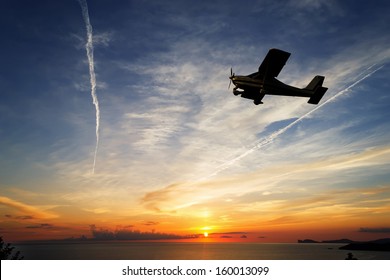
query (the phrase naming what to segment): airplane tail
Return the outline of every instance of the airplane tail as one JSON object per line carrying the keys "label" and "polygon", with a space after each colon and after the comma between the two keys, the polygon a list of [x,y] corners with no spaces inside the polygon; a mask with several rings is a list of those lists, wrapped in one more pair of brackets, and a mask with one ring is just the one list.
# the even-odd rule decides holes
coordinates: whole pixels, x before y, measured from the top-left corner
{"label": "airplane tail", "polygon": [[315,76],[312,80],[305,88],[306,89],[311,91],[315,91],[317,87],[321,87],[323,83],[324,79],[324,76]]}
{"label": "airplane tail", "polygon": [[321,100],[328,88],[322,87],[323,81],[324,81],[324,77],[322,76],[315,76],[312,80],[305,88],[305,89],[313,92],[313,94],[308,101],[308,103],[313,104],[318,104],[320,100]]}
{"label": "airplane tail", "polygon": [[322,87],[318,87],[314,92],[313,96],[308,100],[308,103],[313,104],[318,104],[326,92],[328,88]]}

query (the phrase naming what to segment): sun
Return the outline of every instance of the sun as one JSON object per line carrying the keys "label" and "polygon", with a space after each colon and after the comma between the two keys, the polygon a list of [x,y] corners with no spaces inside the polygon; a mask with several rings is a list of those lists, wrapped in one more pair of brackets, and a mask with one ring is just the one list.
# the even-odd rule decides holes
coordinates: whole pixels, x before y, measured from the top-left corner
{"label": "sun", "polygon": [[204,237],[208,237],[208,232],[204,232]]}

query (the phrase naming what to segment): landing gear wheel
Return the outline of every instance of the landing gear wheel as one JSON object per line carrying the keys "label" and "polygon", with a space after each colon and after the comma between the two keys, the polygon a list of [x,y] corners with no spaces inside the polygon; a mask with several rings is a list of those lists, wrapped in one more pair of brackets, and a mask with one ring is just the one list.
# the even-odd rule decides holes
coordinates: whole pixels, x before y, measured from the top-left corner
{"label": "landing gear wheel", "polygon": [[235,87],[233,90],[233,94],[236,96],[242,94],[242,92],[237,89],[239,88]]}

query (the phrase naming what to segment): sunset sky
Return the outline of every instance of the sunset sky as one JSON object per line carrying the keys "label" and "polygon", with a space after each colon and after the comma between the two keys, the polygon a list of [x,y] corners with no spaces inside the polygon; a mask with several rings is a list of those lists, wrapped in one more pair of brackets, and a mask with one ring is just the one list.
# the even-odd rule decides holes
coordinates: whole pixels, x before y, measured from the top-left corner
{"label": "sunset sky", "polygon": [[[94,52],[93,62],[100,115],[98,135],[99,140],[94,167],[96,140],[96,106],[92,103],[89,62],[86,51],[87,31],[80,4],[77,0],[45,1],[1,1],[0,18],[1,33],[0,72],[0,234],[5,240],[57,239],[92,235],[91,228],[102,231],[142,231],[187,235],[208,233],[207,240],[218,241],[232,240],[262,242],[292,242],[307,238],[319,240],[344,238],[366,240],[390,237],[390,2],[385,0],[371,1],[301,0],[279,1],[266,0],[240,1],[151,0],[129,1],[88,0]],[[277,48],[290,52],[291,56],[278,78],[285,83],[300,87],[306,86],[315,75],[325,75],[324,86],[329,88],[319,105],[307,104],[307,98],[264,96],[263,105],[255,106],[252,101],[235,96],[228,90],[230,67],[239,76],[255,72],[270,48]]]}

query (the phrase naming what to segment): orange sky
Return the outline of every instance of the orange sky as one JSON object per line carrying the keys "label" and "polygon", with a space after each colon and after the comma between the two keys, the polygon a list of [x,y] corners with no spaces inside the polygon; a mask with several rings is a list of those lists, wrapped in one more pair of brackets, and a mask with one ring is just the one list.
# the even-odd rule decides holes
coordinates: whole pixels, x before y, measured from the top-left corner
{"label": "orange sky", "polygon": [[[94,224],[98,230],[105,230],[113,232],[120,230],[134,230],[188,235],[209,234],[208,238],[200,238],[195,241],[228,242],[232,241],[247,242],[294,242],[298,239],[307,239],[324,240],[344,238],[359,240],[369,240],[388,236],[387,232],[379,233],[373,229],[385,229],[389,221],[390,206],[387,197],[390,193],[390,186],[383,186],[356,190],[324,190],[307,197],[308,190],[303,188],[295,191],[288,190],[287,194],[280,193],[273,194],[271,190],[252,193],[250,197],[244,197],[232,191],[238,182],[244,182],[246,177],[242,176],[220,181],[216,180],[189,185],[183,184],[172,185],[140,196],[138,200],[132,202],[136,207],[119,197],[100,197],[99,201],[92,199],[94,195],[80,198],[47,194],[39,194],[14,188],[7,189],[10,195],[18,195],[19,199],[15,200],[5,196],[0,197],[2,213],[1,222],[2,234],[6,240],[57,239],[85,236],[92,237],[90,225]],[[226,196],[224,190],[231,190],[231,194]],[[260,178],[251,178],[252,183]]]}

